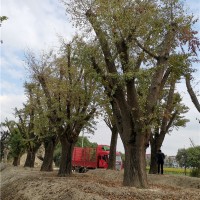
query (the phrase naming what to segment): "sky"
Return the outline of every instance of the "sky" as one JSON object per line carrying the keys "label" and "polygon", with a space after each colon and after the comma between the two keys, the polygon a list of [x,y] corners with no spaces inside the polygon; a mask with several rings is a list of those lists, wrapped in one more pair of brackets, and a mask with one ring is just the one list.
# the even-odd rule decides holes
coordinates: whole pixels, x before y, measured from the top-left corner
{"label": "sky", "polygon": [[[20,108],[25,100],[23,84],[27,78],[27,73],[25,69],[25,52],[30,49],[36,53],[40,53],[44,50],[59,47],[59,40],[60,36],[66,40],[70,40],[75,32],[74,28],[66,15],[64,6],[57,0],[16,0],[1,0],[1,16],[6,15],[9,19],[3,22],[1,29],[1,40],[3,40],[3,44],[1,44],[1,65],[0,72],[1,76],[0,89],[0,104],[1,122],[3,122],[7,117],[9,120],[14,119],[14,107]],[[200,125],[196,118],[200,118],[198,112],[192,103],[185,87],[185,83],[180,83],[178,87],[184,102],[191,110],[185,115],[190,121],[185,128],[180,128],[179,130],[175,130],[168,135],[166,137],[161,150],[167,155],[176,155],[179,148],[187,148],[191,146],[190,138],[194,143],[196,145],[200,145]],[[94,135],[87,133],[83,134],[86,136],[93,142],[97,142],[99,144],[109,144],[111,135],[110,131],[106,126],[102,120],[98,124],[98,125]],[[185,1],[195,15],[200,18],[200,0],[187,0]],[[194,86],[194,90],[200,95],[200,67],[196,65],[194,66],[197,70],[195,74],[195,81],[191,84]],[[117,151],[125,152],[120,137],[118,137]],[[198,22],[196,28],[200,33],[200,22]],[[151,149],[147,149],[147,153],[149,153]]]}

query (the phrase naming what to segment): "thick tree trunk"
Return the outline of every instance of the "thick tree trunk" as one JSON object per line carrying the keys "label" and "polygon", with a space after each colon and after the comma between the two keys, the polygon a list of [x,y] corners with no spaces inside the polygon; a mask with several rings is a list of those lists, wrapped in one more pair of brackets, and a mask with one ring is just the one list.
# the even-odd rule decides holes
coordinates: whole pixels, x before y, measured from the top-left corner
{"label": "thick tree trunk", "polygon": [[[146,150],[145,143],[145,138],[146,134],[142,134],[142,132],[135,133],[135,127],[134,125],[136,121],[139,121],[139,114],[137,109],[138,107],[138,102],[136,96],[136,88],[132,86],[134,86],[134,80],[129,82],[127,96],[124,92],[124,88],[120,87],[120,84],[115,90],[114,96],[112,93],[113,89],[113,85],[118,84],[117,80],[113,78],[109,79],[110,88],[107,92],[108,96],[112,98],[116,103],[115,109],[113,107],[113,113],[116,109],[116,113],[114,113],[120,135],[125,148],[125,158],[124,179],[123,184],[126,186],[133,186],[142,188],[146,188],[147,186],[146,162],[145,157]],[[90,8],[86,13],[86,17],[91,24],[96,34],[100,44],[102,52],[103,52],[108,73],[112,73],[113,75],[117,75],[117,70],[111,51],[107,38],[108,38],[106,32],[101,28],[101,24],[98,20],[98,18]],[[133,113],[135,117],[134,122],[132,117]],[[126,100],[126,99],[128,97],[129,107]],[[124,63],[127,63],[127,60],[124,60]],[[94,68],[96,68],[95,63],[94,64]],[[104,87],[108,89],[107,85]],[[126,51],[122,53],[127,53]],[[104,78],[104,74],[102,77]],[[138,123],[136,126],[138,127]]]}
{"label": "thick tree trunk", "polygon": [[44,158],[41,168],[41,171],[53,171],[53,155],[56,144],[56,140],[53,136],[52,138],[49,138],[49,140],[44,142],[45,151]]}
{"label": "thick tree trunk", "polygon": [[28,149],[27,154],[26,160],[24,166],[25,167],[29,167],[33,168],[34,166],[36,153],[41,145],[41,143],[36,143],[35,142],[34,147]]}
{"label": "thick tree trunk", "polygon": [[151,157],[150,166],[149,173],[152,174],[156,174],[157,172],[157,165],[156,154],[159,148],[156,144],[155,140],[153,141],[151,141]]}
{"label": "thick tree trunk", "polygon": [[58,174],[58,176],[64,177],[62,176],[68,176],[72,174],[72,157],[73,149],[75,145],[75,143],[71,143],[68,141],[66,136],[64,135],[63,134],[60,138],[61,145],[62,149],[61,156],[60,166]]}
{"label": "thick tree trunk", "polygon": [[24,166],[24,167],[28,167],[33,168],[34,166],[35,158],[36,150],[35,152],[33,148],[32,150],[28,150],[26,160]]}
{"label": "thick tree trunk", "polygon": [[113,127],[112,132],[111,140],[110,145],[110,151],[109,158],[108,169],[110,169],[115,170],[116,166],[116,147],[117,143],[118,133],[117,127]]}
{"label": "thick tree trunk", "polygon": [[20,156],[16,156],[15,158],[14,156],[13,165],[14,166],[19,166],[20,164]]}
{"label": "thick tree trunk", "polygon": [[140,188],[147,188],[148,184],[147,182],[146,163],[146,159],[145,157],[146,153],[146,149],[144,140],[144,136],[142,133],[138,133],[140,134],[136,137],[136,141],[125,146],[125,157],[124,176],[123,185],[126,186],[132,186]]}

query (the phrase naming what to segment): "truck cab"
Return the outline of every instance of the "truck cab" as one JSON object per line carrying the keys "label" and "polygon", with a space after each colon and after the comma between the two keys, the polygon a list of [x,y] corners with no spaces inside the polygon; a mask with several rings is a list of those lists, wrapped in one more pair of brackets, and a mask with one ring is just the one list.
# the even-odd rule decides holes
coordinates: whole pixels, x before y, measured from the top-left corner
{"label": "truck cab", "polygon": [[[97,149],[98,159],[98,168],[108,168],[108,164],[110,151],[110,146],[106,145],[98,145]],[[116,152],[116,170],[121,170],[122,168],[122,161],[121,154],[118,152]]]}
{"label": "truck cab", "polygon": [[98,145],[97,148],[97,162],[98,168],[108,168],[108,164],[110,149],[110,147],[106,145]]}

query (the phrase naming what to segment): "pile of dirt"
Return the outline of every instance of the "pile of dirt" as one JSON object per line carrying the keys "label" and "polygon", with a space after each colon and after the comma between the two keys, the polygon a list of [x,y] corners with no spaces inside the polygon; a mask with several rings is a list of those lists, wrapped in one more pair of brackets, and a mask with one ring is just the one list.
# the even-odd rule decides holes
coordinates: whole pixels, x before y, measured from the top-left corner
{"label": "pile of dirt", "polygon": [[148,189],[139,189],[132,187],[122,187],[123,175],[123,171],[99,170],[101,169],[91,170],[84,174],[76,173],[69,177],[57,177],[57,170],[50,172],[41,172],[39,168],[28,168],[7,166],[1,173],[1,200],[49,200],[53,199],[74,200],[103,200],[107,199],[112,200],[123,200],[127,199],[136,200],[178,200],[182,199],[187,200],[200,200],[200,179],[182,176],[164,175],[148,175],[149,187]]}

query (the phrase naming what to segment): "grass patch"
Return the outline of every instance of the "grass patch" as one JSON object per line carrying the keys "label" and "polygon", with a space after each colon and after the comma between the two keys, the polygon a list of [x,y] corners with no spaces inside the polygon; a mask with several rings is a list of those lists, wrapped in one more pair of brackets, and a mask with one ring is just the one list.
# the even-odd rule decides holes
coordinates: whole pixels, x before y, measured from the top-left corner
{"label": "grass patch", "polygon": [[[185,175],[185,169],[183,168],[176,168],[164,167],[164,174],[168,174],[181,175]],[[186,175],[189,176],[191,171],[190,169],[186,169]],[[149,165],[147,168],[146,166],[146,170],[149,171],[149,167],[150,169]]]}
{"label": "grass patch", "polygon": [[[167,174],[184,175],[185,175],[185,169],[183,168],[164,168],[164,172]],[[186,175],[190,176],[188,175],[190,175],[190,171],[192,171],[190,169],[186,169]]]}

